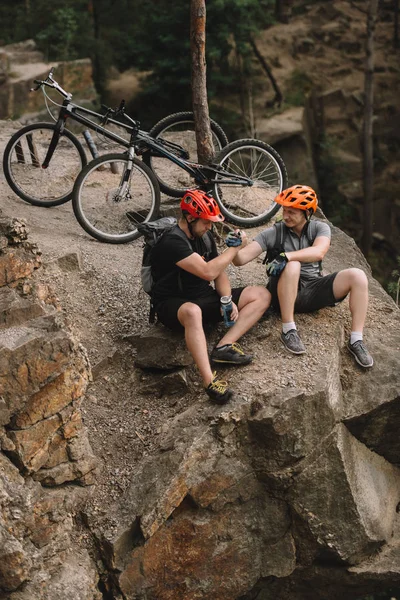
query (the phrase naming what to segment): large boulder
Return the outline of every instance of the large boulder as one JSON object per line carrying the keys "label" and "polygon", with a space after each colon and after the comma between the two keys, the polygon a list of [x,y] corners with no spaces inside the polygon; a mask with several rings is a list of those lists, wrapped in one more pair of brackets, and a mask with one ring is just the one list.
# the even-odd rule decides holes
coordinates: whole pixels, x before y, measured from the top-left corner
{"label": "large boulder", "polygon": [[[400,378],[400,312],[392,300],[372,278],[368,265],[352,239],[333,227],[332,247],[324,264],[327,273],[346,267],[362,268],[369,278],[371,296],[365,337],[376,362],[372,370],[362,371],[345,349],[350,323],[347,301],[312,315],[298,315],[298,323],[307,346],[307,355],[289,356],[274,338],[281,322],[273,317],[255,327],[251,335],[257,347],[255,363],[228,374],[231,383],[237,396],[225,407],[213,406],[199,399],[162,429],[158,452],[145,458],[133,472],[131,485],[103,516],[87,511],[87,521],[96,538],[109,571],[104,583],[112,598],[120,594],[128,600],[240,599],[294,597],[305,600],[312,587],[315,599],[334,600],[350,592],[353,598],[373,590],[388,588],[400,580],[394,565],[400,543],[397,524],[400,495],[400,471],[397,465],[396,419]],[[149,348],[164,338],[164,349],[171,347],[166,331],[152,339],[146,354],[155,359]],[[135,340],[139,356],[141,342]]]}

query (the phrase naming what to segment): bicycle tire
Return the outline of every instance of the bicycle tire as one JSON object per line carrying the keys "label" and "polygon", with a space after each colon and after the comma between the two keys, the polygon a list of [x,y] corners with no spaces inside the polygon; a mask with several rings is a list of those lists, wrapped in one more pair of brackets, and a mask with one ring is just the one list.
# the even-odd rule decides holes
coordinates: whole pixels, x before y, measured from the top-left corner
{"label": "bicycle tire", "polygon": [[219,206],[222,213],[227,221],[241,227],[255,227],[268,222],[281,206],[273,202],[277,194],[287,187],[288,178],[284,161],[272,147],[262,141],[253,139],[242,139],[228,144],[216,158],[215,162],[234,175],[249,177],[253,182],[253,186],[223,184],[224,176],[216,175],[217,183],[213,185],[212,193]]}
{"label": "bicycle tire", "polygon": [[[162,138],[176,143],[182,146],[189,154],[189,160],[197,163],[197,151],[194,124],[194,116],[192,112],[180,112],[167,116],[154,125],[148,134],[155,138]],[[168,159],[161,157],[151,157],[144,154],[143,159],[146,163],[153,171],[158,179],[161,191],[166,194],[173,197],[181,197],[188,188],[193,187],[193,182],[189,174],[180,167]],[[228,144],[228,139],[225,133],[219,124],[211,119],[210,122],[216,155],[224,147]]]}
{"label": "bicycle tire", "polygon": [[44,207],[51,207],[63,204],[71,199],[74,181],[82,169],[87,163],[86,155],[82,145],[74,134],[64,128],[48,168],[44,169],[40,167],[46,155],[51,139],[56,128],[56,124],[46,123],[35,123],[22,128],[13,135],[6,146],[3,157],[3,169],[7,182],[13,191],[23,200],[32,205]]}
{"label": "bicycle tire", "polygon": [[128,185],[128,190],[124,197],[117,195],[128,161],[127,154],[114,153],[101,156],[89,163],[78,176],[73,189],[72,200],[73,211],[78,222],[89,235],[102,242],[116,244],[127,243],[141,236],[134,224],[147,221],[158,216],[160,204],[160,192],[158,182],[153,172],[142,161],[133,158],[133,169]]}

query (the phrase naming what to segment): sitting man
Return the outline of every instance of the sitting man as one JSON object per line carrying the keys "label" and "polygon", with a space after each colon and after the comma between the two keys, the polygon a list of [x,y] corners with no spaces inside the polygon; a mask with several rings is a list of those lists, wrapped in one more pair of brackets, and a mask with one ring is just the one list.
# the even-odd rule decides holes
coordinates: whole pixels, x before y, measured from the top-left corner
{"label": "sitting man", "polygon": [[[253,241],[241,249],[233,259],[233,263],[237,266],[244,265],[266,250],[268,258],[267,272],[269,276],[268,288],[272,295],[272,306],[281,312],[282,324],[281,339],[286,349],[295,354],[303,354],[306,350],[298,334],[293,313],[309,312],[341,302],[349,293],[349,305],[352,318],[351,332],[348,348],[358,364],[365,368],[373,367],[373,360],[363,341],[363,330],[368,304],[368,282],[365,273],[357,268],[350,268],[322,277],[321,261],[329,249],[331,233],[328,224],[315,220],[310,220],[318,205],[316,193],[308,186],[296,185],[283,191],[274,200],[283,206],[283,222],[267,229],[257,235]],[[227,245],[231,244],[228,234]]]}
{"label": "sitting man", "polygon": [[[152,293],[152,301],[159,321],[171,329],[184,329],[186,344],[200,372],[206,392],[212,401],[221,405],[229,400],[233,392],[228,387],[227,382],[217,380],[216,373],[211,370],[203,324],[214,323],[222,320],[220,297],[232,295],[233,303],[231,319],[235,323],[227,331],[211,353],[211,361],[216,364],[229,365],[245,365],[251,362],[252,355],[245,354],[236,341],[256,323],[270,304],[270,293],[263,287],[247,287],[232,290],[225,270],[239,251],[240,246],[227,248],[219,257],[214,239],[211,233],[212,223],[224,220],[214,199],[199,191],[189,191],[184,196],[181,202],[182,215],[175,227],[165,233],[152,251],[151,260],[152,277],[155,283]],[[215,289],[210,284],[213,280]]]}

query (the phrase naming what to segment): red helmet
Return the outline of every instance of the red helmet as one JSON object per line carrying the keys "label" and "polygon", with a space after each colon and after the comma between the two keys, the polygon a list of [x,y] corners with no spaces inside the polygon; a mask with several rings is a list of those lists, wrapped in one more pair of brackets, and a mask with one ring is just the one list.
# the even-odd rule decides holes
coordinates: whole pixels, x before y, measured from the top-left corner
{"label": "red helmet", "polygon": [[302,210],[311,210],[314,214],[318,205],[318,201],[316,193],[311,187],[302,185],[295,185],[285,190],[284,190],[275,198],[275,202],[283,206],[290,207]]}
{"label": "red helmet", "polygon": [[180,205],[181,210],[187,212],[194,217],[204,219],[215,222],[219,222],[224,220],[224,218],[220,211],[219,207],[214,198],[211,197],[199,190],[188,190],[182,198]]}

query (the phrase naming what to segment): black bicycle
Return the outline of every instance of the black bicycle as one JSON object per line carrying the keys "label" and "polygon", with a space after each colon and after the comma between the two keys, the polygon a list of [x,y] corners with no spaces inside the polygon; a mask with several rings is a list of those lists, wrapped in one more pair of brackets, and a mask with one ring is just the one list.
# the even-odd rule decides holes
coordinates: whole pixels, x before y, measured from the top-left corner
{"label": "black bicycle", "polygon": [[138,124],[120,109],[118,113],[130,122],[132,129],[128,152],[104,155],[90,162],[79,174],[73,188],[72,205],[77,220],[90,235],[103,242],[120,243],[132,241],[141,235],[136,228],[138,223],[158,217],[160,197],[151,177],[145,177],[139,166],[144,164],[135,157],[140,156],[150,167],[158,160],[157,179],[167,177],[171,165],[190,177],[192,184],[187,186],[183,179],[183,190],[195,187],[213,195],[227,221],[242,227],[254,227],[268,221],[279,209],[279,205],[274,202],[275,196],[287,186],[287,173],[282,159],[274,149],[259,140],[245,139],[232,142],[220,151],[213,164],[204,166],[188,160],[177,147],[161,138],[153,138],[139,129]]}
{"label": "black bicycle", "polygon": [[[88,162],[85,148],[76,136],[66,128],[67,123],[73,121],[101,135],[100,144],[110,141],[118,146],[129,147],[132,128],[131,124],[111,118],[119,113],[103,105],[104,115],[72,102],[72,95],[63,89],[53,77],[53,68],[45,80],[35,80],[36,87],[32,91],[43,90],[47,108],[55,123],[35,123],[22,128],[13,135],[6,146],[3,158],[3,168],[6,179],[11,188],[21,199],[36,206],[49,207],[61,205],[71,199],[73,185],[79,173]],[[139,132],[144,136],[163,139],[163,144],[184,158],[197,159],[193,113],[181,112],[165,117],[148,132]],[[182,193],[190,184],[189,176],[182,178],[182,174],[170,170],[167,174],[156,156],[150,156],[146,162],[158,179],[162,191],[174,197],[180,197]],[[219,151],[229,142],[222,128],[215,121],[211,120],[211,127],[215,152]],[[55,89],[64,99],[62,105],[56,103],[46,94],[46,88]],[[98,146],[94,145],[89,132],[85,130],[84,135],[92,156],[96,156]],[[144,180],[153,176],[141,162],[137,167],[137,171]],[[59,108],[58,116],[54,119],[47,104],[49,100]],[[139,122],[133,121],[135,129],[139,131]]]}

